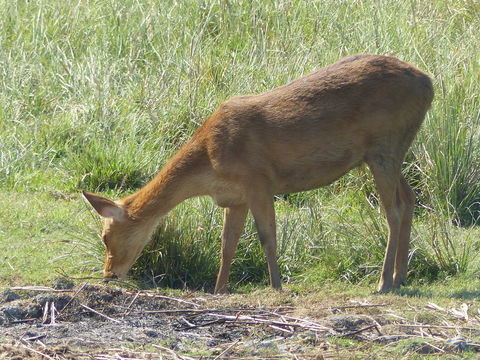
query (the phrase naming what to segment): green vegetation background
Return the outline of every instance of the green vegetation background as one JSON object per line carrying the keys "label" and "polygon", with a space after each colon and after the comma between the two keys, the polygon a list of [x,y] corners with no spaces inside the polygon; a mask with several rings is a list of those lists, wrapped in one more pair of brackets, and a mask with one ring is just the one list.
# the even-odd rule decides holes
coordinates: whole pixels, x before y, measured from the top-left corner
{"label": "green vegetation background", "polygon": [[[130,193],[150,179],[221,101],[233,95],[264,92],[351,54],[370,53],[393,55],[413,64],[432,76],[436,93],[434,103],[404,165],[405,174],[418,195],[410,261],[410,280],[429,281],[460,274],[469,277],[478,275],[480,189],[480,4],[474,0],[397,1],[393,0],[364,1],[234,0],[187,1],[1,0],[0,5],[0,283],[45,282],[63,272],[69,275],[100,276],[102,249],[97,235],[101,224],[77,195],[82,188],[116,197]],[[284,281],[316,283],[332,279],[371,283],[377,279],[386,240],[386,226],[369,172],[361,167],[328,188],[277,198],[279,255]],[[191,199],[172,211],[133,271],[136,276],[159,285],[210,289],[217,271],[222,214],[208,199]],[[266,281],[266,266],[250,219],[233,266],[232,285]]]}

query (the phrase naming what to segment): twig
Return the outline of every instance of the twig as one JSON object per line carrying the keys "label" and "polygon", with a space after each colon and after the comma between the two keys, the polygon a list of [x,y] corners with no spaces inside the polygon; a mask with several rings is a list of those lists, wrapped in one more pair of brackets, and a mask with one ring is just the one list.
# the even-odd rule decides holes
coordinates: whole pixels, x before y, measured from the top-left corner
{"label": "twig", "polygon": [[[108,348],[103,350],[104,352],[103,354],[95,355],[95,360],[110,359],[118,359],[119,353],[124,354],[125,357],[122,359],[135,360],[140,360],[148,358],[149,359],[157,359],[159,354],[156,352],[148,352],[144,351],[128,350],[124,347],[118,348]],[[134,356],[140,356],[138,357],[132,357]],[[164,359],[161,356],[160,359]],[[108,354],[112,353],[112,355]],[[84,354],[87,355],[89,354]]]}
{"label": "twig", "polygon": [[197,307],[201,306],[200,305],[189,301],[184,300],[166,296],[162,295],[145,293],[139,293],[139,296],[145,296],[150,297],[159,298],[167,300],[173,301],[190,305]]}
{"label": "twig", "polygon": [[[213,309],[178,309],[156,310],[144,310],[132,311],[129,313],[154,314],[166,314],[185,313],[200,314],[218,312],[228,312],[232,313],[245,312],[259,312],[259,310],[254,308],[250,309]],[[126,307],[113,304],[113,306],[118,307],[122,309],[129,309]]]}
{"label": "twig", "polygon": [[207,309],[203,310],[199,309],[179,309],[173,310],[153,310],[137,311],[136,313],[154,314],[158,313],[159,314],[165,314],[184,313],[188,313],[199,314],[213,312],[218,311],[220,310],[212,309]]}
{"label": "twig", "polygon": [[181,318],[183,322],[185,322],[188,326],[193,327],[195,327],[195,324],[191,323],[186,319],[183,317]]}
{"label": "twig", "polygon": [[56,323],[56,313],[57,311],[55,306],[55,302],[52,301],[50,308],[50,325],[55,325]]}
{"label": "twig", "polygon": [[52,358],[52,357],[48,355],[38,351],[25,345],[21,345],[28,350],[33,352],[44,357],[48,359],[50,359],[54,360],[54,358]]}
{"label": "twig", "polygon": [[366,317],[368,317],[376,326],[376,328],[375,328],[379,336],[383,336],[382,331],[381,333],[382,326],[372,317],[367,315]]}
{"label": "twig", "polygon": [[71,298],[67,303],[62,309],[58,311],[58,315],[62,315],[61,314],[73,301],[80,292],[84,289],[87,284],[86,282],[84,283],[83,283],[79,289],[75,291],[75,292]]}
{"label": "twig", "polygon": [[56,314],[57,312],[54,301],[50,302],[48,300],[45,304],[43,313],[42,322],[44,324],[46,324],[48,320],[49,315],[50,317],[50,321],[49,325],[55,325],[56,323]]}
{"label": "twig", "polygon": [[41,339],[46,337],[48,335],[43,334],[41,335],[39,335],[26,338],[21,339],[19,340],[28,341],[33,341]]}
{"label": "twig", "polygon": [[[352,336],[371,329],[374,328],[378,327],[376,326],[378,325],[374,324],[358,330],[356,331],[341,335],[338,336],[339,338]],[[377,330],[378,332],[378,329]]]}
{"label": "twig", "polygon": [[319,308],[322,309],[329,309],[333,310],[335,309],[339,310],[341,309],[360,308],[367,308],[378,307],[382,307],[389,306],[386,304],[366,304],[364,305],[351,305],[343,306],[327,307]]}
{"label": "twig", "polygon": [[209,313],[208,315],[225,319],[231,322],[238,322],[259,324],[262,323],[268,325],[287,326],[308,329],[314,331],[331,331],[331,329],[321,325],[313,323],[309,324],[290,323],[260,318],[240,315],[238,316],[225,315],[212,313]]}
{"label": "twig", "polygon": [[193,358],[185,356],[181,356],[176,353],[172,350],[166,347],[161,346],[156,344],[152,344],[152,346],[159,349],[167,352],[172,355],[175,359],[184,359],[189,360],[193,359]]}
{"label": "twig", "polygon": [[13,320],[8,323],[15,324],[19,324],[24,323],[37,321],[37,319],[35,318],[29,318],[29,319]]}
{"label": "twig", "polygon": [[73,292],[73,290],[65,289],[55,289],[50,287],[38,286],[26,286],[22,287],[12,287],[11,290],[15,290],[32,291],[45,292],[49,292],[64,293]]}
{"label": "twig", "polygon": [[443,353],[445,353],[445,350],[430,343],[426,341],[424,343],[439,351]]}
{"label": "twig", "polygon": [[408,321],[408,319],[404,317],[397,315],[393,313],[388,313],[384,315],[386,316],[390,316],[396,319],[398,319],[404,321]]}
{"label": "twig", "polygon": [[227,322],[226,321],[225,319],[215,319],[217,320],[210,321],[205,323],[199,324],[194,325],[183,328],[182,330],[189,330],[200,327],[203,327],[215,324]]}
{"label": "twig", "polygon": [[[311,325],[317,327],[325,327],[323,328],[328,329],[330,328],[326,327],[325,326],[307,319],[303,319],[294,317],[287,315],[281,315],[282,320],[286,323],[285,319],[286,319],[303,322]],[[268,312],[271,313],[273,315],[279,316],[279,315],[273,312]]]}
{"label": "twig", "polygon": [[269,327],[275,330],[276,330],[284,332],[291,334],[293,331],[294,330],[287,329],[277,326],[273,325],[269,325]]}
{"label": "twig", "polygon": [[296,318],[287,316],[285,317],[298,322],[286,322],[283,318],[282,321],[278,321],[259,318],[254,315],[251,317],[244,316],[244,318],[250,318],[256,321],[274,324],[275,325],[304,328],[309,329],[315,329],[316,331],[325,330],[331,331],[331,329],[325,326],[306,319]]}
{"label": "twig", "polygon": [[212,360],[217,360],[221,358],[224,355],[232,348],[237,345],[240,341],[241,340],[236,340],[238,341],[234,342],[230,345],[218,355]]}
{"label": "twig", "polygon": [[48,312],[50,303],[51,302],[47,301],[44,306],[43,316],[42,319],[42,323],[45,324],[47,322],[48,318]]}
{"label": "twig", "polygon": [[122,322],[118,320],[110,317],[95,310],[91,308],[86,305],[82,304],[79,305],[90,311],[105,318],[109,320],[117,323],[121,323]]}
{"label": "twig", "polygon": [[136,294],[126,309],[123,315],[123,317],[124,317],[129,314],[130,314],[131,310],[130,310],[132,306],[138,297],[140,293],[141,292],[137,292]]}

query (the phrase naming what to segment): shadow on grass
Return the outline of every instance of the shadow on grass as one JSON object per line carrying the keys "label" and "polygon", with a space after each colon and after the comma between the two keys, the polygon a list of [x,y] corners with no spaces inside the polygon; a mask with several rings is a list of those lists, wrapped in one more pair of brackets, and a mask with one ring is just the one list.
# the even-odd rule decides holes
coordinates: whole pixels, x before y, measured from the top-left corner
{"label": "shadow on grass", "polygon": [[[211,226],[206,220],[185,217],[181,219],[175,219],[160,226],[153,235],[151,240],[133,267],[130,273],[137,282],[138,286],[149,288],[162,287],[185,290],[213,292],[220,261],[220,232],[217,226]],[[232,264],[230,275],[230,290],[234,291],[237,287],[264,285],[268,276],[267,267],[259,241],[255,237],[241,240]],[[198,231],[199,228],[207,229],[211,228],[215,231]]]}
{"label": "shadow on grass", "polygon": [[132,268],[131,273],[141,287],[147,288],[164,287],[174,289],[212,291],[214,285],[217,263],[215,256],[218,252],[210,242],[204,241],[192,241],[193,236],[177,229],[175,223],[165,226],[160,226],[153,235],[152,239]]}
{"label": "shadow on grass", "polygon": [[399,289],[395,289],[390,292],[390,294],[401,296],[410,297],[432,297],[433,295],[431,290],[425,287],[426,288],[414,287],[403,287]]}
{"label": "shadow on grass", "polygon": [[471,300],[480,298],[480,290],[476,291],[466,290],[468,289],[461,289],[463,290],[458,290],[451,294],[449,297],[457,299]]}
{"label": "shadow on grass", "polygon": [[416,298],[423,298],[442,297],[456,299],[467,300],[471,300],[480,298],[480,290],[472,290],[464,288],[464,287],[451,291],[452,289],[443,290],[440,288],[435,289],[434,284],[426,284],[423,286],[409,286],[398,289],[391,291],[391,294],[408,297]]}

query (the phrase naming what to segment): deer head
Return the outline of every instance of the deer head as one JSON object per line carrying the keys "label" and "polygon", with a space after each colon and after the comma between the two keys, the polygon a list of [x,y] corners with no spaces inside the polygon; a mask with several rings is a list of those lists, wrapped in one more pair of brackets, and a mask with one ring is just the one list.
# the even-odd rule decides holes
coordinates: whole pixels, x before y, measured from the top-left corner
{"label": "deer head", "polygon": [[[128,211],[121,201],[113,201],[107,198],[84,190],[82,193],[85,198],[103,219],[103,229],[101,233],[101,237],[106,250],[104,264],[103,276],[106,280],[119,278],[125,279],[128,271],[135,261],[145,246],[149,235],[138,234],[141,232],[148,232],[146,223],[137,221],[128,215]],[[147,239],[145,242],[137,241],[140,239]]]}

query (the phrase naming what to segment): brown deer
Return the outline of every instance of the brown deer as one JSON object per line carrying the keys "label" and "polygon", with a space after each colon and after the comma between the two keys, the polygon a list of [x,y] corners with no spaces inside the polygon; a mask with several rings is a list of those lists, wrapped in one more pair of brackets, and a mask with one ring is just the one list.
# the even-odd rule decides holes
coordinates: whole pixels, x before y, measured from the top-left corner
{"label": "brown deer", "polygon": [[226,293],[230,267],[249,209],[253,215],[260,240],[266,255],[271,284],[276,290],[281,288],[280,274],[276,259],[276,235],[274,195],[303,191],[327,185],[362,163],[366,163],[372,172],[389,227],[388,241],[378,290],[383,291],[400,286],[406,280],[409,241],[415,196],[400,171],[403,159],[418,130],[433,99],[432,83],[428,76],[417,69],[395,58],[375,55],[360,55],[349,57],[285,85],[258,95],[238,96],[225,101],[197,130],[192,137],[148,184],[135,193],[116,202],[84,190],[83,195],[105,220],[102,235],[106,250],[104,269],[104,279],[123,278],[149,240],[161,217],[185,199],[196,196],[209,195],[224,211],[221,263],[214,293]]}

